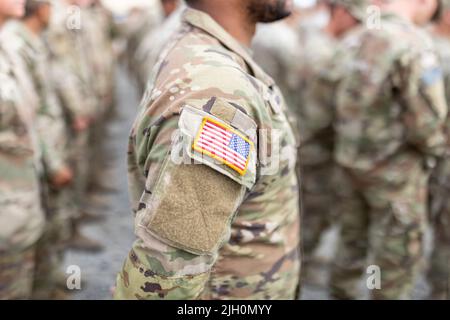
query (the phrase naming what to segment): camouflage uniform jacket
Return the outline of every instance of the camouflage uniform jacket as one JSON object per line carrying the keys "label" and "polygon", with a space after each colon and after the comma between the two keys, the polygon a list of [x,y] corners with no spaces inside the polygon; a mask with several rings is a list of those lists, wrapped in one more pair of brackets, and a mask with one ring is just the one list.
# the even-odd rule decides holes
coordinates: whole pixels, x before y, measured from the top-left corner
{"label": "camouflage uniform jacket", "polygon": [[74,7],[70,7],[60,1],[53,4],[52,15],[49,27],[45,34],[45,40],[48,46],[50,53],[50,70],[54,82],[57,95],[60,100],[66,116],[71,120],[77,117],[95,117],[97,110],[97,98],[92,87],[93,80],[88,61],[86,49],[82,35],[82,30],[84,27],[84,20],[81,9]]}
{"label": "camouflage uniform jacket", "polygon": [[185,6],[180,6],[179,8],[163,21],[160,25],[156,27],[144,37],[136,50],[136,53],[134,57],[136,63],[139,67],[136,75],[138,84],[140,88],[140,92],[144,92],[152,70],[159,58],[159,56],[165,45],[170,39],[172,34],[179,28],[181,21],[181,17]]}
{"label": "camouflage uniform jacket", "polygon": [[298,107],[294,110],[299,122],[299,131],[302,138],[301,144],[300,155],[302,162],[302,166],[308,165],[312,165],[316,166],[333,161],[334,133],[332,127],[334,115],[335,103],[334,97],[336,85],[345,70],[341,70],[340,66],[340,62],[344,55],[339,48],[339,43],[326,34],[325,32],[319,29],[311,27],[303,27],[299,29],[299,33],[301,52],[300,59],[300,80],[298,83],[297,95]]}
{"label": "camouflage uniform jacket", "polygon": [[435,157],[445,153],[446,138],[442,129],[447,115],[447,106],[443,89],[442,72],[430,38],[421,30],[396,15],[382,15],[381,29],[360,28],[346,37],[343,44],[348,56],[345,77],[340,81],[337,93],[337,122],[335,126],[337,132],[335,156],[339,164],[350,169],[355,173],[380,172],[384,181],[390,183],[401,183],[410,170],[423,169],[435,161]]}
{"label": "camouflage uniform jacket", "polygon": [[27,83],[27,78],[18,62],[14,59],[14,55],[4,45],[10,42],[10,38],[5,36],[4,30],[0,30],[0,37],[0,209],[0,251],[7,250],[21,250],[33,244],[41,235],[43,230],[44,218],[41,207],[39,189],[40,156],[38,142],[34,125],[36,99],[31,89],[31,84]]}
{"label": "camouflage uniform jacket", "polygon": [[51,176],[63,167],[66,160],[67,136],[62,109],[56,97],[52,82],[48,72],[49,67],[47,50],[43,41],[40,37],[33,34],[23,23],[17,22],[9,25],[11,36],[17,38],[17,45],[14,49],[18,57],[26,69],[27,74],[33,84],[33,88],[38,98],[39,102],[36,125],[43,155],[43,161],[45,169],[47,175]]}
{"label": "camouflage uniform jacket", "polygon": [[[183,16],[182,26],[156,66],[130,137],[129,154],[129,184],[133,207],[136,213],[135,225],[138,237],[118,278],[115,297],[121,299],[160,299],[227,299],[240,298],[263,299],[293,299],[296,295],[299,271],[299,228],[298,183],[295,171],[296,159],[296,140],[286,117],[284,101],[273,81],[256,64],[245,49],[207,14],[188,8]],[[226,144],[243,156],[247,165],[232,157],[228,147],[210,147],[221,143]],[[236,142],[240,147],[234,148]]]}

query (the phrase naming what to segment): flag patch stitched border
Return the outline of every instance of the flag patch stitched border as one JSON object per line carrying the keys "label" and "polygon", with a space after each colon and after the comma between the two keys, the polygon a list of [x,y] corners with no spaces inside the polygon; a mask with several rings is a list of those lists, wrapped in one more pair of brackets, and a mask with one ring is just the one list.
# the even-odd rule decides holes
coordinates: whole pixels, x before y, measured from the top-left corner
{"label": "flag patch stitched border", "polygon": [[237,130],[227,125],[221,123],[209,117],[204,117],[202,123],[192,146],[194,150],[221,162],[237,172],[242,176],[247,173],[251,152],[254,147],[253,142],[243,135]]}

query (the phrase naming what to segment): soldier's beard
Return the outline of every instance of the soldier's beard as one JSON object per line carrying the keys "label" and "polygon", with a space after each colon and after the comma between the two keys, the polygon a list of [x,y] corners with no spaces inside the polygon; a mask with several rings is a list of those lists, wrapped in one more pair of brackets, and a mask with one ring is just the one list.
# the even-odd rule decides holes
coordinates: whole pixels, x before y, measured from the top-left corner
{"label": "soldier's beard", "polygon": [[250,0],[247,7],[249,14],[255,22],[268,23],[283,19],[284,18],[289,16],[292,12],[292,0]]}

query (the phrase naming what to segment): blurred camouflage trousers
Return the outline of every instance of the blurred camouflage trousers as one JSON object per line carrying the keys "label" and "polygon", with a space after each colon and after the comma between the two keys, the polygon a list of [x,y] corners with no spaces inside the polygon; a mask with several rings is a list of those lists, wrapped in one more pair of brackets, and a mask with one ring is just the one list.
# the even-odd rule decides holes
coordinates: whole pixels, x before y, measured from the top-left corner
{"label": "blurred camouflage trousers", "polygon": [[335,167],[331,162],[317,166],[305,166],[302,171],[303,179],[303,205],[302,226],[304,262],[306,264],[310,261],[315,250],[318,246],[323,234],[332,224],[336,217],[332,214],[335,212],[334,207],[336,202],[335,179]]}
{"label": "blurred camouflage trousers", "polygon": [[369,265],[374,265],[379,267],[381,271],[381,289],[376,289],[371,292],[372,299],[399,299],[408,298],[414,286],[423,253],[423,236],[426,225],[426,209],[429,175],[421,168],[417,166],[393,178],[388,172],[380,172],[362,175],[349,175],[349,185],[342,185],[339,189],[340,194],[339,209],[341,229],[339,243],[335,261],[332,268],[330,283],[332,297],[339,299],[357,299],[362,297],[358,290],[358,286]]}
{"label": "blurred camouflage trousers", "polygon": [[50,190],[46,201],[47,221],[43,236],[41,237],[36,246],[36,261],[34,281],[32,299],[51,299],[62,271],[63,255],[65,244],[69,239],[71,235],[71,219],[74,215],[74,206],[72,198],[73,194],[70,189],[63,189],[58,191],[54,190]]}
{"label": "blurred camouflage trousers", "polygon": [[[75,175],[74,176],[73,188],[72,188],[74,200],[79,209],[81,209],[85,201],[86,190],[88,181],[89,167],[89,136],[90,134],[88,128],[82,132],[76,133],[75,138],[71,140],[70,161],[71,167],[74,168]],[[74,218],[78,218],[80,214],[80,210],[74,210]]]}
{"label": "blurred camouflage trousers", "polygon": [[450,186],[450,160],[445,160],[440,163],[432,176],[430,186],[430,218],[434,233],[434,246],[431,258],[431,264],[428,273],[428,278],[432,287],[432,298],[450,299],[450,200],[449,196]]}
{"label": "blurred camouflage trousers", "polygon": [[4,300],[27,299],[31,298],[32,289],[35,264],[35,246],[31,246],[23,250],[8,252],[4,251],[0,251],[0,300]]}

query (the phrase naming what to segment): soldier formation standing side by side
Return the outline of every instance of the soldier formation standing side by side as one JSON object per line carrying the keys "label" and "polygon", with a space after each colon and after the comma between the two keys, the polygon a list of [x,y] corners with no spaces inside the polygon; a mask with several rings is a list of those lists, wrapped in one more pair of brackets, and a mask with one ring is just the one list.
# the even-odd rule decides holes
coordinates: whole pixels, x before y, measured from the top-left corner
{"label": "soldier formation standing side by side", "polygon": [[[89,126],[93,118],[98,126],[113,107],[114,60],[111,43],[110,19],[107,12],[94,3],[85,9],[106,19],[90,19],[89,29],[70,23],[70,16],[77,7],[70,7],[64,1],[42,0],[13,1],[1,0],[1,49],[0,150],[0,240],[0,299],[59,299],[67,296],[65,279],[62,268],[64,253],[68,247],[86,250],[98,250],[100,245],[81,235],[78,229],[86,206],[86,183],[90,160],[90,149],[89,138],[95,134]],[[82,17],[88,20],[88,12],[83,12]],[[96,40],[86,39],[88,32]],[[102,45],[99,52],[93,44]],[[102,57],[95,56],[94,53],[103,53]]]}
{"label": "soldier formation standing side by side", "polygon": [[[101,251],[110,241],[103,244],[86,235],[83,227],[87,222],[103,223],[95,227],[108,232],[122,227],[117,215],[134,214],[129,218],[137,238],[127,253],[121,270],[114,275],[113,299],[257,299],[260,300],[309,298],[313,287],[323,299],[408,299],[429,296],[431,299],[450,299],[450,0],[318,0],[306,7],[306,0],[149,0],[141,8],[130,3],[128,12],[110,11],[102,0],[0,0],[0,299],[67,299],[69,291],[62,265],[78,264],[79,255],[66,254],[68,250],[81,251],[81,264],[89,261],[90,254]],[[128,137],[127,172],[117,165],[118,138],[130,113],[135,119]],[[104,255],[91,255],[99,267],[99,298],[109,269],[121,262],[107,250]],[[128,177],[130,212],[119,212],[124,197],[117,174]],[[137,115],[127,102],[136,93],[143,98]],[[129,82],[136,90],[121,88],[116,92],[116,80]],[[124,233],[109,235],[119,242],[127,237]],[[430,291],[424,291],[420,281],[425,280]],[[89,279],[89,295],[95,284]]]}

